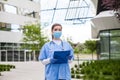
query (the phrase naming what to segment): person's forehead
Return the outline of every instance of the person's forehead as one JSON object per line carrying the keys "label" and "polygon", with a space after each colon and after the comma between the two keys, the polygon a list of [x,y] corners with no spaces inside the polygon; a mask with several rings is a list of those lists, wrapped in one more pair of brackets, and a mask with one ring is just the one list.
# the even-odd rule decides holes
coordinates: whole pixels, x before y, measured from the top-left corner
{"label": "person's forehead", "polygon": [[59,26],[55,26],[54,29],[59,28],[61,29],[63,27]]}

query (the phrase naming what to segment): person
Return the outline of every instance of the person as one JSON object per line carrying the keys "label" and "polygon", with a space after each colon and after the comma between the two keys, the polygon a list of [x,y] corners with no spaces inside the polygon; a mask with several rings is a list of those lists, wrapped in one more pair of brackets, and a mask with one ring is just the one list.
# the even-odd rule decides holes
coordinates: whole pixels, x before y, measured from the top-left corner
{"label": "person", "polygon": [[[71,80],[71,76],[69,64],[70,63],[73,61],[74,57],[74,52],[72,46],[66,41],[61,40],[60,38],[62,34],[62,25],[57,23],[53,24],[51,29],[52,35],[52,41],[50,41],[44,44],[40,51],[39,58],[39,59],[42,63],[43,64],[45,65],[45,80]],[[55,51],[57,55],[56,56],[59,55],[62,57],[64,56],[64,61],[61,57],[60,59],[55,58],[55,53]]]}

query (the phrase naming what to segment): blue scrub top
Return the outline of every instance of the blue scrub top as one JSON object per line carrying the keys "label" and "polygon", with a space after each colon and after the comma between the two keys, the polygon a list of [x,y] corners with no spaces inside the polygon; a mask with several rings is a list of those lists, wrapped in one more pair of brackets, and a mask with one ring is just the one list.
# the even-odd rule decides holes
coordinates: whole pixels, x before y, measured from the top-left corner
{"label": "blue scrub top", "polygon": [[[60,64],[54,64],[48,63],[50,64],[45,65],[45,76],[46,80],[59,80],[60,79],[71,80],[71,76],[69,64],[68,63]],[[61,51],[66,50],[64,51],[68,50],[66,51],[70,50],[70,55],[73,56],[73,49],[69,43],[65,41],[63,41],[62,40],[61,45],[58,45],[52,41],[48,42],[45,44],[44,45],[40,51],[39,60],[43,60],[49,58],[53,58],[54,51]]]}

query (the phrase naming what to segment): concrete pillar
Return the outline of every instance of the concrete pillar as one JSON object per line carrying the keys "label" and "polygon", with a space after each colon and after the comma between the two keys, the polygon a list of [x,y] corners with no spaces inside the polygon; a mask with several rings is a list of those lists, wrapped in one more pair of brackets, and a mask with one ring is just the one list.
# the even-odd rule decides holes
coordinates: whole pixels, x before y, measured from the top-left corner
{"label": "concrete pillar", "polygon": [[26,61],[26,51],[24,51],[24,61]]}
{"label": "concrete pillar", "polygon": [[1,60],[1,50],[0,52],[0,62]]}
{"label": "concrete pillar", "polygon": [[6,63],[8,61],[8,57],[7,52],[5,49],[6,59]]}

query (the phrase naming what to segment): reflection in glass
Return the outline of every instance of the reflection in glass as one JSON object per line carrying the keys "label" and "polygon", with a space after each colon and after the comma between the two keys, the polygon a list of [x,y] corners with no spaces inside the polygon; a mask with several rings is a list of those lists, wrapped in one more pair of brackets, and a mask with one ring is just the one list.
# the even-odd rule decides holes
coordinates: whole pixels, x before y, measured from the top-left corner
{"label": "reflection in glass", "polygon": [[100,55],[100,59],[120,59],[120,30],[118,29],[113,29],[109,30],[105,30],[100,32],[100,47],[101,45],[100,50],[101,54]]}

